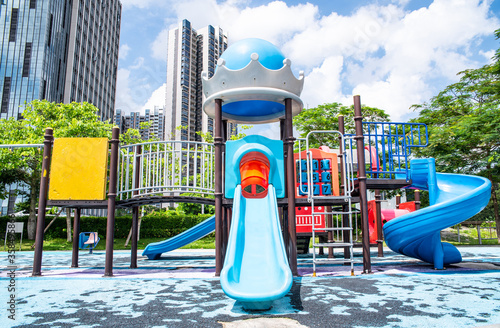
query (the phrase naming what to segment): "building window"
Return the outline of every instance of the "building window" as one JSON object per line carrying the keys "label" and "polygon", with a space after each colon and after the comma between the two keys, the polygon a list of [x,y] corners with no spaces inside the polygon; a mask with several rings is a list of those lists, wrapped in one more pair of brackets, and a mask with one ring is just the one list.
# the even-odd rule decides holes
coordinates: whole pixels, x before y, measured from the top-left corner
{"label": "building window", "polygon": [[36,0],[30,0],[30,3],[29,8],[32,9],[36,9]]}
{"label": "building window", "polygon": [[18,8],[13,8],[12,11],[10,25],[9,42],[15,42],[16,40],[17,29],[18,19]]}
{"label": "building window", "polygon": [[1,112],[2,113],[7,113],[7,110],[9,102],[10,93],[11,81],[11,77],[5,77],[4,79],[4,83],[2,95]]}
{"label": "building window", "polygon": [[51,45],[51,38],[52,30],[53,20],[53,16],[51,13],[49,20],[48,38],[47,45],[49,48]]}
{"label": "building window", "polygon": [[30,65],[32,49],[32,44],[31,42],[27,42],[25,46],[25,50],[23,64],[22,77],[28,77],[29,75]]}

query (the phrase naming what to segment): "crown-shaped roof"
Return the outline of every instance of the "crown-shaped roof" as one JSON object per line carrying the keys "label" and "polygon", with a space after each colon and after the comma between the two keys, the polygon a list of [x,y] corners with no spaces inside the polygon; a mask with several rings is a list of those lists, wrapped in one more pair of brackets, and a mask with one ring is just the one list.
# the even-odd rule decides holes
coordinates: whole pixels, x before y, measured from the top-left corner
{"label": "crown-shaped roof", "polygon": [[[283,67],[277,70],[269,70],[261,64],[257,53],[253,53],[249,64],[244,68],[237,70],[228,69],[225,65],[225,59],[219,59],[217,69],[213,77],[209,79],[206,72],[202,72],[203,94],[204,98],[203,109],[211,118],[215,117],[215,99],[223,99],[222,118],[238,123],[265,123],[277,121],[284,116],[284,105],[282,110],[274,105],[268,113],[262,106],[267,102],[282,104],[286,98],[292,99],[292,115],[296,115],[302,110],[303,104],[299,96],[302,92],[304,80],[304,73],[300,71],[298,80],[294,75],[290,66],[291,62],[288,58],[283,61]],[[244,109],[253,106],[261,107],[260,110]],[[231,110],[225,110],[224,106],[232,103]]]}

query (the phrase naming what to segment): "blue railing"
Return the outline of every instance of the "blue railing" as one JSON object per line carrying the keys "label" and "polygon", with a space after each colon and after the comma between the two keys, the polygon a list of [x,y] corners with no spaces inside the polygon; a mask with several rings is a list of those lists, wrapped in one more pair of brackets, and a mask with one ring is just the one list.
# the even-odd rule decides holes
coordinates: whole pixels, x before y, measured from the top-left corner
{"label": "blue railing", "polygon": [[409,162],[412,152],[412,148],[419,148],[428,146],[428,133],[427,126],[422,123],[405,123],[383,122],[363,122],[364,147],[367,152],[365,157],[365,161],[367,165],[366,172],[368,178],[403,179],[409,180]]}

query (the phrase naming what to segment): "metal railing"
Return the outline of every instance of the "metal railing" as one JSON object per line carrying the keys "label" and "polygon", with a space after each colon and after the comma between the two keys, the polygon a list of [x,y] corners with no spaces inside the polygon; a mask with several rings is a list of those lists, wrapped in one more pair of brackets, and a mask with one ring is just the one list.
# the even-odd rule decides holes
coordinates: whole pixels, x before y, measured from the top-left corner
{"label": "metal railing", "polygon": [[214,193],[214,145],[208,143],[188,141],[158,141],[138,144],[121,146],[118,173],[118,194],[120,200],[143,196],[178,195],[184,193],[194,193],[202,195],[209,195]]}
{"label": "metal railing", "polygon": [[[409,162],[412,152],[412,148],[420,148],[428,146],[428,133],[427,126],[422,123],[406,123],[384,122],[363,122],[363,126],[364,144],[368,154],[365,159],[367,166],[366,173],[368,178],[404,179],[409,180]],[[353,139],[346,138],[347,142],[351,142],[350,149],[354,150]],[[350,156],[357,156],[353,152]],[[351,136],[355,136],[350,134],[345,136]]]}

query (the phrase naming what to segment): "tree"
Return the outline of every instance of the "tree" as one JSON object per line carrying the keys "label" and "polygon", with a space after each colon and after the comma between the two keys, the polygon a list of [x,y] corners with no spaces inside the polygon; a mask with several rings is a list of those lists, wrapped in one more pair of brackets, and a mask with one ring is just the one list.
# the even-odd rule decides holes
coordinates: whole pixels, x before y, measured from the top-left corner
{"label": "tree", "polygon": [[[477,69],[466,70],[459,73],[461,77],[459,81],[448,86],[428,103],[413,106],[418,111],[420,116],[412,121],[424,123],[429,127],[429,147],[417,149],[417,155],[435,158],[437,170],[441,172],[472,174],[486,177],[492,181],[492,195],[489,207],[492,206],[497,229],[497,235],[500,236],[500,221],[497,196],[498,184],[500,180],[500,167],[498,163],[500,159],[500,88],[498,88],[500,81],[500,48],[495,58],[496,62]],[[500,29],[495,32],[500,38]]]}
{"label": "tree", "polygon": [[[305,138],[309,132],[317,130],[339,130],[338,119],[339,114],[344,116],[345,133],[355,134],[354,123],[354,106],[345,106],[339,103],[327,103],[314,108],[305,109],[293,118],[293,124],[300,133],[300,138]],[[373,107],[369,107],[362,105],[363,121],[376,122],[384,122],[389,121],[389,115],[383,110]],[[310,148],[317,148],[322,145],[333,146],[338,145],[337,137],[330,134],[318,134],[310,136]]]}
{"label": "tree", "polygon": [[[81,103],[61,104],[52,103],[45,100],[35,100],[25,106],[22,121],[12,118],[0,120],[0,144],[39,144],[43,143],[45,129],[49,127],[54,128],[54,138],[67,137],[106,137],[110,138],[112,125],[101,121],[98,108],[86,102]],[[36,221],[36,209],[40,180],[42,150],[37,148],[23,148],[15,150],[4,149],[0,150],[0,172],[12,172],[16,170],[16,176],[9,175],[10,180],[2,178],[0,185],[16,182],[23,182],[29,187],[30,212],[27,230],[29,239],[35,239]]]}

